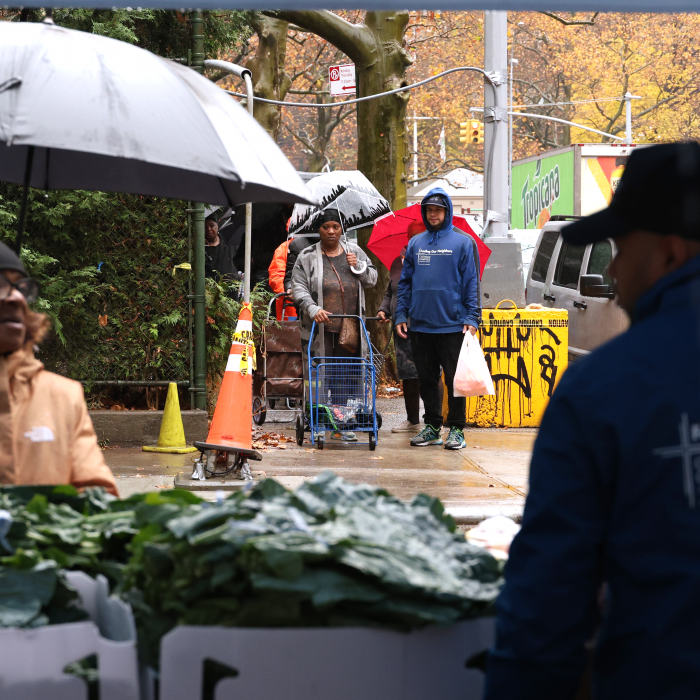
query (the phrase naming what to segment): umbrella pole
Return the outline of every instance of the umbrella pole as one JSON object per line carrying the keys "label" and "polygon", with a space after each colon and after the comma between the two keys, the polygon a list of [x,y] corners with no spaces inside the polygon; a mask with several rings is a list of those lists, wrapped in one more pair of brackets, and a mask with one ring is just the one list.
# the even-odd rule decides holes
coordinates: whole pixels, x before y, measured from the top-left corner
{"label": "umbrella pole", "polygon": [[21,248],[23,234],[25,228],[27,205],[29,185],[31,177],[34,153],[34,146],[29,146],[25,168],[25,171],[18,223],[15,246],[15,251],[19,256]]}
{"label": "umbrella pole", "polygon": [[[252,234],[252,203],[246,203],[245,235],[244,266],[244,303],[250,303],[251,276],[251,256]],[[247,108],[250,115],[254,117],[254,100],[252,80],[249,72],[245,72],[243,77],[245,81],[247,93]]]}

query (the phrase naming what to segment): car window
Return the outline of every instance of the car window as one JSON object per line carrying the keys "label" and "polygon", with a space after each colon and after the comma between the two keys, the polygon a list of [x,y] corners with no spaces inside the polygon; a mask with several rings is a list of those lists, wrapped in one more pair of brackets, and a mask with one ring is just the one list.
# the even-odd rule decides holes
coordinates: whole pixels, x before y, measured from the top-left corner
{"label": "car window", "polygon": [[540,282],[545,282],[550,262],[559,234],[558,230],[549,230],[544,232],[539,246],[537,255],[533,264],[532,271],[532,280]]}
{"label": "car window", "polygon": [[581,268],[586,246],[573,245],[569,243],[563,242],[560,250],[553,282],[556,285],[573,289],[577,289]]}
{"label": "car window", "polygon": [[587,270],[587,274],[599,274],[603,276],[605,284],[612,285],[613,281],[611,276],[608,272],[608,267],[612,260],[612,247],[610,241],[598,241],[593,247],[590,256]]}

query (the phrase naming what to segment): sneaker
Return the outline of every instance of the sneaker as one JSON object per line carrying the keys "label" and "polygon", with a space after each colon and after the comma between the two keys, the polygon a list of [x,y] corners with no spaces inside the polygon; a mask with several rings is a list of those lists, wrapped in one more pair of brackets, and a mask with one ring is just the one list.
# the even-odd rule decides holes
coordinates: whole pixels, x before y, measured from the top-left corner
{"label": "sneaker", "polygon": [[451,427],[449,433],[448,437],[443,448],[451,450],[458,450],[466,447],[463,430],[456,427]]}
{"label": "sneaker", "polygon": [[400,433],[409,432],[414,433],[418,428],[419,424],[414,424],[409,421],[410,420],[406,420],[399,425],[391,429],[391,433]]}
{"label": "sneaker", "polygon": [[332,433],[331,438],[333,440],[338,440],[346,442],[357,442],[358,440],[357,436],[353,432],[347,431],[337,431]]}
{"label": "sneaker", "polygon": [[411,439],[410,444],[412,446],[442,445],[443,441],[440,435],[440,431],[429,425],[425,425],[427,426],[417,435]]}

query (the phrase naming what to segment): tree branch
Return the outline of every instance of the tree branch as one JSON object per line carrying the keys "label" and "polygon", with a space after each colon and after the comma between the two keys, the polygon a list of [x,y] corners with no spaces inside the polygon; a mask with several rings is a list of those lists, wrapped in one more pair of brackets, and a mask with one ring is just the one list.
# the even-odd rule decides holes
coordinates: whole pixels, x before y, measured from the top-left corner
{"label": "tree branch", "polygon": [[315,152],[315,148],[312,142],[308,139],[303,137],[298,133],[294,131],[285,123],[283,123],[284,128],[292,135],[292,137],[300,141],[305,148],[306,148],[308,152],[313,153]]}
{"label": "tree branch", "polygon": [[307,31],[314,33],[338,48],[354,62],[358,64],[362,64],[371,46],[371,38],[364,24],[353,24],[327,10],[314,10],[306,11],[279,10],[262,12],[265,15],[292,23]]}
{"label": "tree branch", "polygon": [[580,25],[595,26],[595,20],[599,14],[599,12],[595,12],[589,20],[568,20],[552,12],[544,11],[540,11],[540,13],[553,19],[557,21],[566,26],[573,26]]}
{"label": "tree branch", "polygon": [[460,164],[467,169],[477,172],[483,172],[483,168],[475,163],[469,163],[459,158],[452,158],[441,163],[441,167],[438,167],[422,177],[415,180],[410,177],[406,177],[407,181],[413,183],[413,186],[420,183],[433,178],[439,178],[440,176],[450,172],[455,168],[445,168],[444,166],[450,163],[456,163]]}

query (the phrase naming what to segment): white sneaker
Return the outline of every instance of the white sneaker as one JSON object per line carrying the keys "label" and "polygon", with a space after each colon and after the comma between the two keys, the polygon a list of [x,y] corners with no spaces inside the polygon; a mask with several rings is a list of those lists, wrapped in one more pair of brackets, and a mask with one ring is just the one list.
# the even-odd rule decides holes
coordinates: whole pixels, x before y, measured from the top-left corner
{"label": "white sneaker", "polygon": [[415,433],[418,428],[420,424],[414,424],[407,420],[406,420],[399,425],[391,429],[391,433],[402,433],[406,432]]}

